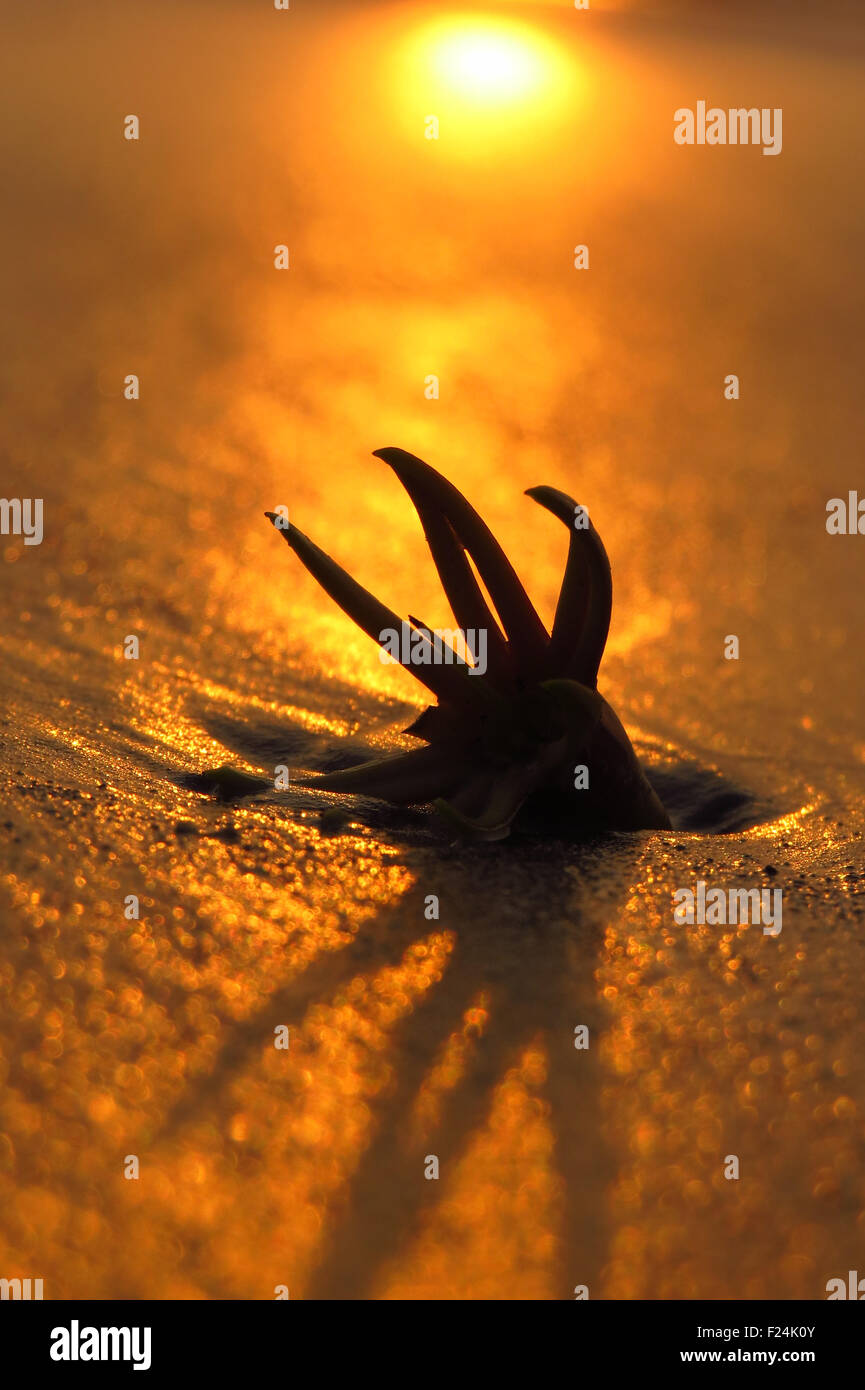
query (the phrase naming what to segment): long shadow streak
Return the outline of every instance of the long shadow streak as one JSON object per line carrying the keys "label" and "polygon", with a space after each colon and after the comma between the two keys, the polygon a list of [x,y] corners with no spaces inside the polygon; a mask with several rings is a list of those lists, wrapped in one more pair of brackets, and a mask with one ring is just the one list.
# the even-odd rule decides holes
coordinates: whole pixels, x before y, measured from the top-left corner
{"label": "long shadow streak", "polygon": [[190,1079],[182,1095],[168,1113],[153,1142],[157,1143],[172,1136],[178,1129],[204,1112],[209,1104],[227,1089],[233,1079],[242,1073],[255,1053],[273,1046],[274,1029],[279,1025],[299,1025],[310,1003],[329,998],[343,985],[358,975],[381,970],[418,939],[424,924],[421,898],[415,914],[408,911],[406,900],[414,895],[412,889],[396,908],[384,913],[372,924],[363,924],[352,941],[341,949],[324,953],[316,957],[307,968],[270,996],[265,1006],[231,1028],[211,1070],[207,1073]]}
{"label": "long shadow streak", "polygon": [[[598,1037],[603,1017],[592,977],[602,928],[581,912],[566,867],[597,869],[596,850],[575,851],[572,847],[531,856],[510,851],[448,867],[447,893],[442,898],[442,923],[458,930],[456,956],[443,981],[392,1037],[400,1068],[396,1085],[377,1115],[377,1132],[354,1174],[345,1198],[343,1220],[335,1223],[327,1250],[305,1296],[328,1300],[378,1297],[386,1267],[420,1230],[425,1211],[440,1198],[441,1186],[489,1113],[495,1086],[529,1043],[541,1037],[546,1045],[549,1067],[546,1088],[555,1140],[554,1162],[560,1176],[562,1220],[554,1280],[558,1298],[572,1298],[575,1284],[598,1284],[605,1246],[604,1195],[611,1171],[601,1133]],[[409,1110],[431,1064],[450,1033],[458,1028],[465,1008],[482,989],[489,999],[489,1025],[461,1079],[443,1103],[437,1128],[421,1142],[407,1142]],[[593,1044],[587,1053],[574,1050],[574,1027],[588,1023]],[[423,1172],[425,1153],[436,1153],[442,1176],[440,1183],[426,1181]],[[616,868],[628,868],[639,846],[631,841],[626,852],[619,843]],[[538,881],[545,883],[542,900],[537,893]],[[532,917],[519,905],[532,903]],[[591,871],[582,885],[591,889]]]}

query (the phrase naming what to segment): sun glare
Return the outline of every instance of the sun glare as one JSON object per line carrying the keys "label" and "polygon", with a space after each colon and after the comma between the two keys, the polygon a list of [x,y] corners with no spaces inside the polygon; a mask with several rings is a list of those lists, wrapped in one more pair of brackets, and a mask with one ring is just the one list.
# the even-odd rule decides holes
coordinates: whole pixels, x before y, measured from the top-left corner
{"label": "sun glare", "polygon": [[550,55],[544,52],[544,46],[532,32],[520,26],[493,21],[467,23],[463,20],[444,27],[437,38],[433,37],[430,44],[430,65],[432,73],[444,86],[462,97],[484,102],[522,100],[541,90],[550,69]]}
{"label": "sun glare", "polygon": [[414,111],[410,118],[416,131],[418,104],[439,120],[452,153],[466,153],[500,141],[513,146],[519,142],[519,128],[528,130],[561,114],[571,96],[573,72],[571,59],[553,39],[536,26],[514,20],[483,16],[450,16],[416,27],[399,53],[399,94]]}

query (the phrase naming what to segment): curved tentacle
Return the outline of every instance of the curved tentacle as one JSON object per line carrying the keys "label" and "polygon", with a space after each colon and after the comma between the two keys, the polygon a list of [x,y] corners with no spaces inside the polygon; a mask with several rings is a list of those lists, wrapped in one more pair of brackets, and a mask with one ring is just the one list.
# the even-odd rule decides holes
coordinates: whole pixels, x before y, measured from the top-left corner
{"label": "curved tentacle", "polygon": [[422,804],[450,794],[465,776],[463,761],[456,755],[444,756],[441,749],[428,746],[410,752],[373,760],[348,769],[295,780],[295,784],[331,791],[373,796],[399,804]]}
{"label": "curved tentacle", "polygon": [[402,732],[429,742],[457,742],[463,737],[465,730],[465,720],[461,711],[453,706],[437,705],[430,705],[418,715],[413,720]]}
{"label": "curved tentacle", "polygon": [[[386,630],[402,631],[402,619],[365,589],[323,551],[293,525],[286,529],[276,524],[278,519],[275,513],[265,513],[307,569],[322,587],[360,628],[382,647],[381,633]],[[467,665],[418,665],[401,662],[416,678],[442,700],[456,703],[470,701],[476,706],[486,703],[481,687],[483,682],[469,676]]]}
{"label": "curved tentacle", "polygon": [[413,628],[423,639],[426,644],[431,648],[433,653],[441,653],[439,660],[463,668],[468,672],[473,669],[472,665],[465,660],[450,643],[446,642],[443,635],[437,632],[424,622],[411,614],[408,614],[409,621]]}
{"label": "curved tentacle", "polygon": [[451,799],[440,797],[434,801],[435,808],[443,818],[461,833],[475,840],[494,841],[507,837],[511,824],[533,787],[536,779],[527,777],[524,769],[518,768],[498,775],[482,772],[467,781]]}
{"label": "curved tentacle", "polygon": [[466,557],[466,553],[446,515],[428,501],[414,479],[406,475],[405,470],[391,464],[407,492],[417,512],[435,565],[455,618],[466,637],[473,631],[485,630],[487,634],[487,657],[488,669],[492,680],[507,681],[512,674],[513,663],[504,638]]}
{"label": "curved tentacle", "polygon": [[549,668],[552,673],[573,678],[590,687],[596,687],[598,672],[609,630],[612,602],[612,576],[608,557],[600,537],[589,518],[588,528],[577,528],[574,523],[579,504],[559,489],[542,486],[527,490],[526,494],[568,526],[570,533],[569,551],[555,615],[549,649]]}
{"label": "curved tentacle", "polygon": [[[544,660],[549,643],[549,637],[520,580],[492,533],[475,510],[454,486],[422,460],[399,448],[389,447],[373,452],[392,467],[420,512],[419,503],[427,508],[438,508],[448,521],[459,547],[471,556],[494,603],[512,650],[516,674],[531,675]],[[477,597],[484,598],[479,594],[471,596],[473,604],[477,606]],[[460,603],[469,592],[466,587],[460,597]],[[484,601],[483,610],[490,616]]]}

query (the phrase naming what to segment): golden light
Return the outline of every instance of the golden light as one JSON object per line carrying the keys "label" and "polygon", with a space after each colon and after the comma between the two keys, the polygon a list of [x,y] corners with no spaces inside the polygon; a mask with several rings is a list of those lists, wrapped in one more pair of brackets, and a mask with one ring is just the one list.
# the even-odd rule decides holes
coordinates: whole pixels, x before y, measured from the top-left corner
{"label": "golden light", "polygon": [[479,147],[523,145],[523,137],[564,114],[574,89],[574,65],[567,51],[540,28],[521,21],[484,15],[439,17],[412,30],[399,50],[397,93],[405,120],[410,120],[415,135],[419,119],[435,116],[439,123],[442,152],[453,154],[477,154]]}
{"label": "golden light", "polygon": [[524,26],[494,20],[474,21],[457,20],[441,26],[441,34],[430,43],[430,69],[445,90],[451,90],[462,98],[485,103],[491,101],[511,102],[523,100],[542,89],[545,77],[549,77],[551,62],[547,47],[533,31]]}

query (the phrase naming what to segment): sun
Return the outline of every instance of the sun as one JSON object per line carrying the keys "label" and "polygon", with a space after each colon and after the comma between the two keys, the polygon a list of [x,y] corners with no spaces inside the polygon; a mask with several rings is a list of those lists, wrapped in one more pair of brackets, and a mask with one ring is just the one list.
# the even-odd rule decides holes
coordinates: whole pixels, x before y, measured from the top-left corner
{"label": "sun", "polygon": [[551,76],[551,54],[536,34],[525,26],[493,20],[456,21],[440,26],[440,33],[429,36],[429,75],[441,84],[442,89],[462,98],[482,103],[521,101],[542,90],[545,79]]}
{"label": "sun", "polygon": [[500,141],[512,144],[520,125],[531,130],[562,114],[571,98],[574,72],[569,54],[540,28],[518,20],[494,17],[450,15],[414,27],[398,51],[397,96],[416,125],[418,104],[438,117],[452,143],[463,152]]}

